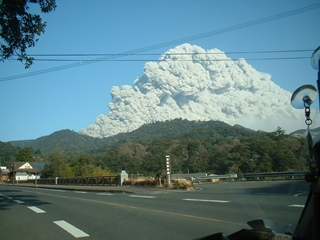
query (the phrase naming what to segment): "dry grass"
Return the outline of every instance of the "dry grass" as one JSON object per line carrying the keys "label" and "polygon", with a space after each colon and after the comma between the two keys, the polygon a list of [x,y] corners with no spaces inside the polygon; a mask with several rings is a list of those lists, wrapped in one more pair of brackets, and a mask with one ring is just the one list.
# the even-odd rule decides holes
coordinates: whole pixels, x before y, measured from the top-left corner
{"label": "dry grass", "polygon": [[157,181],[156,180],[148,179],[142,179],[138,180],[125,180],[123,184],[125,185],[138,186],[155,186],[157,185]]}
{"label": "dry grass", "polygon": [[172,185],[174,189],[186,189],[193,188],[194,186],[192,182],[188,180],[184,179],[174,179],[170,182],[172,182]]}
{"label": "dry grass", "polygon": [[[142,179],[138,180],[126,180],[122,183],[125,185],[136,186],[155,187],[160,187],[159,183],[157,180],[149,179]],[[184,179],[173,179],[172,181],[171,179],[171,184],[168,186],[162,184],[161,187],[173,189],[189,189],[194,187],[192,182],[188,180]]]}

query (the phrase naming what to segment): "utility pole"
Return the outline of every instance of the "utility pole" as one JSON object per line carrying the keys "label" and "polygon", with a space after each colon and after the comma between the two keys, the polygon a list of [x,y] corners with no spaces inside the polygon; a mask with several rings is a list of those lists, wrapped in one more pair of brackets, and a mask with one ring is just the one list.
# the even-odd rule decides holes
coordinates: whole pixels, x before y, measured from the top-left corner
{"label": "utility pole", "polygon": [[170,156],[168,155],[166,155],[166,166],[167,180],[167,184],[170,185],[171,181],[171,171]]}

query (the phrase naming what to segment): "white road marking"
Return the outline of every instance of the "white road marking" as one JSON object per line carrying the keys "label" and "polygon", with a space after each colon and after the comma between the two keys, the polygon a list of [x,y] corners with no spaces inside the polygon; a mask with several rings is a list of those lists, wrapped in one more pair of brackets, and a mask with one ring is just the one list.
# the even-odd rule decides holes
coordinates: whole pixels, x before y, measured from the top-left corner
{"label": "white road marking", "polygon": [[12,200],[15,202],[19,204],[25,203],[23,201],[19,200]]}
{"label": "white road marking", "polygon": [[88,192],[80,191],[73,191],[76,193],[86,194]]}
{"label": "white road marking", "polygon": [[61,221],[54,221],[55,225],[56,224],[66,231],[72,235],[76,238],[87,237],[91,236],[90,235],[77,228],[74,226],[63,220],[59,220]]}
{"label": "white road marking", "polygon": [[29,206],[28,208],[37,213],[45,213],[47,212],[43,210],[34,206]]}
{"label": "white road marking", "polygon": [[64,192],[66,192],[66,190],[52,189],[51,190],[51,191]]}
{"label": "white road marking", "polygon": [[190,201],[195,201],[204,202],[208,202],[223,203],[227,203],[231,201],[218,200],[214,200],[204,199],[183,199],[181,200]]}
{"label": "white road marking", "polygon": [[142,198],[157,198],[154,196],[149,196],[135,195],[129,195],[129,197]]}
{"label": "white road marking", "polygon": [[300,195],[304,194],[308,195],[308,192],[302,192],[298,193],[292,196],[296,197]]}
{"label": "white road marking", "polygon": [[306,206],[304,205],[293,204],[291,205],[287,205],[290,207],[301,207],[302,208]]}
{"label": "white road marking", "polygon": [[0,194],[0,196],[2,196],[8,199],[12,199],[13,198],[2,194]]}
{"label": "white road marking", "polygon": [[51,191],[64,192],[66,192],[66,190],[54,189],[48,189],[42,188],[38,188],[38,190],[42,189],[40,190]]}
{"label": "white road marking", "polygon": [[97,193],[97,195],[102,195],[111,196],[115,194],[110,193]]}

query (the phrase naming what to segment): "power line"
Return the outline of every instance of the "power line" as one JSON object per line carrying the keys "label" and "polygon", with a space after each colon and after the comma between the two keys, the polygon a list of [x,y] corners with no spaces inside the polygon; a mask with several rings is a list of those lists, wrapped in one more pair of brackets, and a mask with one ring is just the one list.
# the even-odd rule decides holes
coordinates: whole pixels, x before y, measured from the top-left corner
{"label": "power line", "polygon": [[[79,64],[83,64],[86,62],[107,62],[105,61],[112,62],[145,62],[152,61],[163,62],[167,61],[172,62],[199,62],[214,61],[212,62],[219,61],[235,61],[240,59],[105,59],[101,60],[94,59],[90,60],[84,59],[43,59],[39,58],[41,59],[33,59],[36,61],[67,62],[79,62]],[[258,60],[258,61],[263,60],[291,60],[308,59],[311,57],[309,56],[305,57],[279,57],[259,58],[245,58],[245,60],[255,61]]]}
{"label": "power line", "polygon": [[[275,50],[253,51],[248,51],[226,52],[205,52],[201,53],[197,52],[196,53],[192,52],[188,53],[189,52],[177,53],[165,53],[167,54],[159,53],[135,53],[131,54],[115,53],[80,53],[76,54],[66,53],[50,54],[52,53],[36,54],[30,54],[27,56],[34,57],[77,57],[84,56],[82,57],[103,56],[115,56],[119,57],[130,56],[145,56],[166,55],[199,55],[203,54],[207,55],[220,54],[225,54],[229,55],[234,54],[255,54],[276,53],[286,53],[307,52],[312,52],[315,50],[311,49],[307,49],[303,50],[299,49],[297,50]],[[12,56],[16,56],[18,55],[14,55]]]}
{"label": "power line", "polygon": [[[252,51],[230,52],[200,52],[202,53],[196,52],[168,53],[162,54],[150,53],[132,54],[128,55],[107,53],[103,54],[87,54],[89,53],[83,54],[34,54],[29,56],[36,57],[54,57],[52,58],[35,58],[34,61],[69,62],[94,62],[115,61],[119,62],[124,61],[122,62],[149,61],[227,61],[231,60],[234,61],[238,59],[200,59],[196,60],[178,59],[167,59],[169,58],[161,59],[101,59],[81,59],[77,58],[73,59],[63,58],[55,58],[58,57],[74,57],[103,56],[131,57],[134,56],[159,56],[163,57],[180,56],[193,56],[204,55],[208,56],[217,55],[248,54],[263,54],[286,53],[297,53],[314,52],[310,49],[304,50],[299,50],[276,50]],[[257,58],[246,58],[246,60],[269,60],[298,59],[302,59],[309,58],[309,54],[307,57],[299,57],[295,56],[287,57],[279,57]]]}
{"label": "power line", "polygon": [[109,60],[121,57],[124,55],[137,54],[153,50],[158,49],[191,41],[208,37],[225,33],[242,29],[254,26],[273,21],[288,17],[310,11],[320,7],[320,3],[316,3],[311,5],[293,10],[286,12],[263,18],[251,21],[220,29],[204,33],[191,36],[170,41],[141,48],[121,53],[118,55],[107,56],[95,59],[95,61],[87,61],[80,64],[78,63],[74,63],[66,65],[32,72],[8,77],[0,78],[0,82],[13,80],[15,79],[42,74],[50,72],[59,71],[65,69],[81,66],[98,62],[105,60]]}

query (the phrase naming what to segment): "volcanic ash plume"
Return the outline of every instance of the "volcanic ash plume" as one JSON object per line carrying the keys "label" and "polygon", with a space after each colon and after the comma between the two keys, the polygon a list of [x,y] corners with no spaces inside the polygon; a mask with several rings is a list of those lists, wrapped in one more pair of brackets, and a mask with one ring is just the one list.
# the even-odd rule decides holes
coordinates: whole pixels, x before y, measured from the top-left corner
{"label": "volcanic ash plume", "polygon": [[135,80],[132,87],[127,85],[121,87],[115,86],[111,89],[112,102],[108,105],[110,110],[107,116],[101,114],[96,119],[96,123],[80,130],[80,133],[96,137],[107,137],[122,132],[126,132],[134,130],[146,123],[151,123],[157,121],[163,121],[178,118],[203,121],[210,120],[219,120],[231,124],[239,124],[252,129],[270,131],[275,130],[279,125],[285,129],[295,130],[293,125],[299,117],[296,110],[290,105],[291,93],[282,89],[271,81],[271,76],[257,71],[243,59],[234,61],[229,58],[219,49],[205,50],[195,45],[183,44],[168,51],[161,56],[158,62],[146,62],[144,69],[144,74]]}

